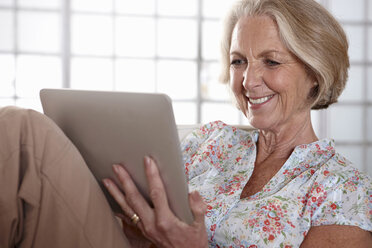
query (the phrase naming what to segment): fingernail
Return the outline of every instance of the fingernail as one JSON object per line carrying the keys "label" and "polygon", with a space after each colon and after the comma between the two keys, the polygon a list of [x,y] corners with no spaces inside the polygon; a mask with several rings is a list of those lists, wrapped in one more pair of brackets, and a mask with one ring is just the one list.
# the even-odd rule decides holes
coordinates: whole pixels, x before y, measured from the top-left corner
{"label": "fingernail", "polygon": [[116,164],[114,164],[113,167],[114,171],[118,173],[120,172],[122,168],[121,167],[120,165]]}
{"label": "fingernail", "polygon": [[146,166],[151,166],[151,158],[149,156],[145,156],[144,158]]}
{"label": "fingernail", "polygon": [[105,179],[102,180],[104,184],[106,187],[110,187],[110,183],[109,180]]}

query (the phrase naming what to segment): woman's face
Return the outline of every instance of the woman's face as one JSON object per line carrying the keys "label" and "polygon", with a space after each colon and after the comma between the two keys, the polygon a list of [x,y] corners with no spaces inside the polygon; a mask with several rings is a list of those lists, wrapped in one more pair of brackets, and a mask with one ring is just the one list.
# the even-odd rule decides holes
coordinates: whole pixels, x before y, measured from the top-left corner
{"label": "woman's face", "polygon": [[281,41],[276,23],[270,18],[266,16],[260,16],[256,17],[246,17],[240,18],[233,31],[230,53],[230,71],[231,87],[237,101],[239,107],[248,119],[252,126],[265,130],[274,130],[285,126],[290,127],[295,121],[305,117],[310,113],[311,104],[308,98],[310,89],[314,86],[314,82],[308,75],[303,64],[294,57]]}

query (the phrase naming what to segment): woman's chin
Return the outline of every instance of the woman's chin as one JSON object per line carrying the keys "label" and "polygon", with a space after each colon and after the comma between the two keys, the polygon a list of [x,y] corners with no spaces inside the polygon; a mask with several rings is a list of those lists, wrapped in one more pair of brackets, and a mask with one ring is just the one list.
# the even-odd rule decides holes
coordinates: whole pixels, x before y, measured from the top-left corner
{"label": "woman's chin", "polygon": [[272,123],[266,118],[262,118],[248,117],[248,121],[251,126],[257,129],[261,130],[265,130],[272,129],[273,127],[273,123]]}

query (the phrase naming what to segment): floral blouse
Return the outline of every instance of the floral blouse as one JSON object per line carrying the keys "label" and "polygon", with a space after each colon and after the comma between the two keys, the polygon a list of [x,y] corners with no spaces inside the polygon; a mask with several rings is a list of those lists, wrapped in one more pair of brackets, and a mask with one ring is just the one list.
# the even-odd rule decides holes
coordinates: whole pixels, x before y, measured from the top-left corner
{"label": "floral blouse", "polygon": [[198,190],[207,204],[206,223],[210,247],[299,247],[303,241],[311,226],[329,225],[333,224],[357,226],[365,230],[372,231],[372,182],[370,178],[353,167],[350,162],[335,151],[333,141],[325,139],[309,144],[300,145],[296,147],[289,158],[273,178],[265,185],[261,191],[249,197],[240,199],[241,192],[252,174],[256,155],[256,144],[258,137],[258,131],[244,131],[217,121],[206,125],[186,137],[182,143],[185,166],[190,191]]}

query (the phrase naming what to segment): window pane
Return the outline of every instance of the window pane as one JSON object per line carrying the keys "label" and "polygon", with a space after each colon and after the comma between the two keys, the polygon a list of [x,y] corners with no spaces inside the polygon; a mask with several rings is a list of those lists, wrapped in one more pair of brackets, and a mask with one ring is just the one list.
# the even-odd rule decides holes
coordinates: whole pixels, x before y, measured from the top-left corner
{"label": "window pane", "polygon": [[159,19],[158,24],[158,55],[160,56],[167,57],[196,58],[197,52],[197,25],[196,21],[192,20],[165,19],[164,19]]}
{"label": "window pane", "polygon": [[113,61],[110,59],[104,59],[82,58],[73,58],[71,65],[71,88],[79,89],[96,90],[113,90]]}
{"label": "window pane", "polygon": [[[368,135],[367,133],[368,141],[371,142],[372,142],[372,107],[368,107],[367,114],[368,115],[367,118],[367,127],[368,125],[367,131]],[[371,161],[372,163],[372,160]],[[372,167],[372,164],[371,165]]]}
{"label": "window pane", "polygon": [[341,20],[356,21],[364,21],[364,0],[352,0],[354,1],[346,0],[330,0],[329,4],[331,12],[333,13],[335,17]]}
{"label": "window pane", "polygon": [[363,150],[362,146],[338,146],[336,141],[336,151],[345,157],[353,163],[355,167],[359,169],[361,171],[366,171],[364,170],[363,161]]}
{"label": "window pane", "polygon": [[364,71],[362,66],[351,66],[349,72],[349,78],[345,89],[340,97],[340,101],[357,101],[359,102],[363,100],[363,93],[364,75]]}
{"label": "window pane", "polygon": [[[370,3],[368,3],[368,9],[369,9],[368,14],[368,18],[371,22],[372,20],[372,4]],[[372,164],[371,166],[371,171],[372,169]],[[367,1],[369,0],[365,0]],[[371,159],[370,161],[372,161]]]}
{"label": "window pane", "polygon": [[136,1],[130,0],[116,0],[115,3],[115,10],[119,13],[140,14],[154,14],[155,12],[155,0],[134,0]]}
{"label": "window pane", "polygon": [[61,8],[62,4],[62,0],[18,0],[18,6],[22,7],[39,8],[52,9],[56,9]]}
{"label": "window pane", "polygon": [[220,22],[214,21],[205,21],[204,23],[203,21],[202,46],[202,53],[203,59],[218,59],[220,56],[220,43],[222,28]]}
{"label": "window pane", "polygon": [[116,61],[116,85],[115,89],[120,91],[143,92],[155,92],[155,62],[152,60],[123,59],[122,59]]}
{"label": "window pane", "polygon": [[151,57],[155,56],[155,22],[153,18],[138,18],[124,17],[120,17],[116,19],[116,54],[123,56],[146,57]]}
{"label": "window pane", "polygon": [[195,62],[183,61],[159,61],[158,64],[157,91],[167,94],[173,99],[192,99],[196,97],[197,89],[196,90],[197,82],[197,68]]}
{"label": "window pane", "polygon": [[71,0],[71,4],[72,10],[84,11],[99,12],[111,12],[113,9],[112,1],[104,0]]}
{"label": "window pane", "polygon": [[213,121],[220,120],[226,123],[234,125],[239,123],[239,117],[240,113],[232,104],[228,103],[203,103],[202,106],[202,123],[207,123]]}
{"label": "window pane", "polygon": [[368,76],[367,89],[368,89],[367,93],[368,97],[367,96],[368,101],[372,101],[372,67],[368,67]]}
{"label": "window pane", "polygon": [[203,16],[206,17],[223,18],[226,14],[226,13],[229,8],[231,4],[231,1],[223,0],[203,0],[202,3],[203,3],[202,8],[203,12]]}
{"label": "window pane", "polygon": [[30,97],[39,98],[39,93],[40,89],[45,88],[60,88],[62,85],[61,59],[57,57],[45,56],[40,56],[20,55],[17,59],[17,69],[16,88],[16,92],[18,96],[23,97]]}
{"label": "window pane", "polygon": [[10,106],[14,106],[15,104],[15,100],[13,99],[7,98],[3,99],[5,98],[0,98],[0,105],[1,107]]}
{"label": "window pane", "polygon": [[159,0],[157,1],[158,5],[158,14],[162,15],[175,16],[196,16],[197,14],[197,7],[198,3],[197,0]]}
{"label": "window pane", "polygon": [[343,141],[362,141],[363,137],[362,130],[362,117],[363,115],[361,107],[349,106],[335,106],[330,108],[329,114],[330,116],[330,124],[329,128],[330,138],[335,138],[336,142]]}
{"label": "window pane", "polygon": [[173,107],[176,123],[178,125],[196,124],[197,120],[196,119],[196,105],[195,103],[185,102],[173,102]]}
{"label": "window pane", "polygon": [[228,85],[220,83],[218,80],[219,75],[220,71],[220,67],[221,67],[219,63],[203,63],[202,65],[201,78],[201,91],[202,97],[203,99],[214,100],[230,100],[231,98],[229,91]]}
{"label": "window pane", "polygon": [[366,170],[368,174],[368,175],[372,177],[372,146],[369,146],[367,152],[367,159]]}
{"label": "window pane", "polygon": [[21,108],[31,109],[35,110],[39,112],[43,112],[42,108],[41,103],[38,97],[36,98],[25,98],[17,99],[16,102],[16,106],[23,107]]}
{"label": "window pane", "polygon": [[18,20],[19,29],[18,32],[18,46],[21,51],[42,52],[60,52],[61,42],[60,44],[61,34],[61,30],[60,15],[53,13],[34,12],[26,11],[19,11]]}
{"label": "window pane", "polygon": [[15,93],[14,88],[15,67],[15,65],[14,56],[10,55],[0,55],[0,69],[1,67],[0,74],[0,97],[13,97]]}
{"label": "window pane", "polygon": [[[369,27],[368,30],[368,42],[367,40],[368,48],[368,59],[371,63],[372,61],[372,27]],[[372,5],[372,1],[370,5],[371,7]]]}
{"label": "window pane", "polygon": [[8,7],[13,5],[14,4],[14,0],[0,0],[0,6],[4,6]]}
{"label": "window pane", "polygon": [[239,118],[240,122],[239,124],[248,126],[252,126],[251,125],[248,120],[246,116],[239,110],[238,109],[239,114]]}
{"label": "window pane", "polygon": [[311,119],[312,125],[317,136],[320,139],[325,138],[320,136],[320,132],[321,122],[320,124],[321,118],[321,112],[318,110],[312,110],[311,113]]}
{"label": "window pane", "polygon": [[74,15],[72,18],[72,52],[75,54],[102,55],[112,55],[113,51],[113,22],[112,18],[108,16],[82,15]]}
{"label": "window pane", "polygon": [[0,50],[12,50],[14,41],[13,36],[14,29],[13,24],[13,13],[10,11],[4,10],[0,10]]}
{"label": "window pane", "polygon": [[364,51],[363,42],[364,36],[363,27],[361,26],[354,26],[344,25],[344,29],[347,35],[350,44],[349,45],[349,56],[351,61],[362,61],[364,56],[363,57]]}

